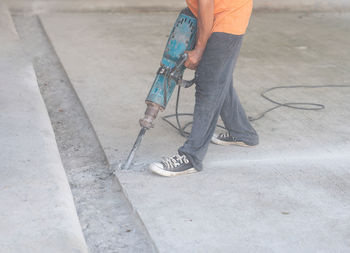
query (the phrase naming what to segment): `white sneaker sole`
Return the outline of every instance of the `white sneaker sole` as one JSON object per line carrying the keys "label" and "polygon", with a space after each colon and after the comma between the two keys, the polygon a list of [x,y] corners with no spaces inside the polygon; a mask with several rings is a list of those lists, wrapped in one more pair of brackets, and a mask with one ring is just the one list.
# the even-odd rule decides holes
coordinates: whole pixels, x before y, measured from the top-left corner
{"label": "white sneaker sole", "polygon": [[152,172],[158,175],[166,177],[172,177],[180,175],[189,174],[190,174],[198,172],[195,168],[191,168],[187,170],[179,172],[175,172],[169,171],[162,169],[163,168],[159,166],[155,163],[151,163],[149,168]]}

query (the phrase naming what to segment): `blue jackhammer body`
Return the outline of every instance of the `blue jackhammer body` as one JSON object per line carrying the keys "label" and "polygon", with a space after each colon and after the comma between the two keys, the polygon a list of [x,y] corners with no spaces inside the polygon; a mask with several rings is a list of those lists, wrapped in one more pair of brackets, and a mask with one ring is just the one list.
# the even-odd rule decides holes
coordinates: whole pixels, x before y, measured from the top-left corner
{"label": "blue jackhammer body", "polygon": [[[171,32],[161,61],[161,66],[158,72],[154,82],[146,99],[146,101],[150,101],[158,104],[162,107],[165,108],[178,81],[174,78],[171,78],[167,84],[167,81],[170,70],[176,68],[183,55],[185,51],[190,50],[193,48],[195,42],[196,32],[196,27],[197,23],[196,19],[190,16],[181,13],[177,19]],[[178,70],[178,74],[177,78],[182,78],[185,68],[182,64]],[[164,97],[166,102],[164,104]]]}
{"label": "blue jackhammer body", "polygon": [[129,168],[137,150],[147,129],[153,127],[153,122],[157,116],[158,112],[165,109],[172,94],[177,84],[184,87],[188,87],[192,84],[194,80],[190,81],[186,81],[182,79],[185,68],[183,65],[187,58],[185,51],[192,50],[195,44],[197,28],[197,20],[188,9],[184,9],[179,15],[169,36],[159,70],[157,71],[157,75],[146,99],[147,108],[144,117],[140,120],[141,130],[125,163],[121,164],[121,169],[127,169]]}
{"label": "blue jackhammer body", "polygon": [[185,68],[183,64],[187,58],[184,51],[192,50],[195,44],[197,27],[197,20],[188,10],[184,10],[179,15],[169,36],[163,55],[160,66],[155,79],[147,97],[146,100],[147,107],[144,118],[140,120],[141,126],[150,129],[153,125],[153,121],[156,117],[158,112],[165,109],[177,84],[181,85],[183,75]]}

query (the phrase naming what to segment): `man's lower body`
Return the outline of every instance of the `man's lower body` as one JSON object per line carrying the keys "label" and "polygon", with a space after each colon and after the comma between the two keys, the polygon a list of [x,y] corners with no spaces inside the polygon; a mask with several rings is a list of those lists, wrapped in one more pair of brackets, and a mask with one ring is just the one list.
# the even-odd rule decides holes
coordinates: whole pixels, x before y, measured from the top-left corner
{"label": "man's lower body", "polygon": [[196,72],[196,83],[195,104],[192,130],[188,139],[178,151],[178,155],[168,158],[161,162],[151,164],[150,169],[156,173],[165,176],[173,176],[191,173],[199,171],[203,169],[203,160],[213,136],[219,116],[222,118],[227,132],[215,138],[217,144],[225,143],[229,144],[242,143],[248,146],[253,146],[259,144],[258,135],[250,123],[234,89],[233,84],[233,73],[240,49],[242,41],[243,35],[236,35],[225,33],[213,33],[209,39],[206,48]]}

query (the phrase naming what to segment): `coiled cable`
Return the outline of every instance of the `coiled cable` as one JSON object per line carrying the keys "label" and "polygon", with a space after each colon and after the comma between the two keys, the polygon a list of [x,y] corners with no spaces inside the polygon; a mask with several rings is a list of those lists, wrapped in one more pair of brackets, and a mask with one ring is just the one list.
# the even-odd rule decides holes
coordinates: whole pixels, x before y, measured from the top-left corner
{"label": "coiled cable", "polygon": [[[307,102],[289,102],[283,103],[273,99],[267,95],[270,91],[281,89],[304,89],[327,88],[349,88],[350,86],[348,83],[343,85],[301,85],[281,86],[277,86],[264,90],[260,95],[261,97],[274,104],[274,106],[266,110],[261,113],[256,117],[247,117],[251,121],[256,121],[261,119],[271,112],[279,108],[284,107],[299,110],[303,110],[316,111],[325,109],[325,105],[317,103]],[[178,85],[177,98],[176,97],[175,113],[168,115],[162,117],[162,119],[179,132],[183,137],[187,137],[191,133],[185,130],[194,123],[191,121],[182,126],[180,121],[180,117],[186,116],[193,117],[193,113],[179,113],[178,110],[180,98],[181,87]],[[168,119],[175,117],[176,121],[176,125]],[[217,123],[217,127],[224,129],[226,128],[218,124]]]}

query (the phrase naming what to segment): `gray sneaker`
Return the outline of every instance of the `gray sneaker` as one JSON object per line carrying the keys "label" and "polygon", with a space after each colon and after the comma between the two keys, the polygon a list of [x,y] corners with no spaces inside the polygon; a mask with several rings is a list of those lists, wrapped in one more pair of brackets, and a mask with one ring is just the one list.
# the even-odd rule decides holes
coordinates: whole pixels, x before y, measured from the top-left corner
{"label": "gray sneaker", "polygon": [[192,165],[185,155],[176,155],[174,156],[165,158],[161,161],[152,163],[149,167],[152,172],[159,175],[163,176],[170,177],[198,172]]}
{"label": "gray sneaker", "polygon": [[250,145],[239,139],[229,134],[229,132],[224,132],[226,133],[214,134],[211,140],[211,142],[218,145],[223,145],[225,146],[230,145],[236,145],[238,146],[251,147],[255,145]]}

